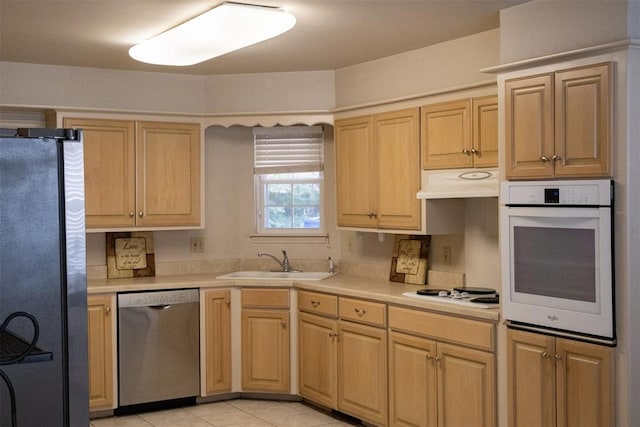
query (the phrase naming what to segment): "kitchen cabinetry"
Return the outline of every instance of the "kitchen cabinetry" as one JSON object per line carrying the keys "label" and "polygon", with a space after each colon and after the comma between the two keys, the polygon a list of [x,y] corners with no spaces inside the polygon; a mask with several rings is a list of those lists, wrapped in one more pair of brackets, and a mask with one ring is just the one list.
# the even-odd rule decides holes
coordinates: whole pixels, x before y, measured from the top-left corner
{"label": "kitchen cabinetry", "polygon": [[514,427],[529,426],[615,426],[614,399],[614,349],[607,347],[539,334],[509,329],[507,333],[507,366],[509,425]]}
{"label": "kitchen cabinetry", "polygon": [[113,295],[90,295],[87,302],[88,316],[88,361],[89,383],[89,407],[91,411],[111,409],[115,407],[114,390],[114,375],[113,344],[115,340],[114,335],[114,324],[115,320],[113,315],[114,299]]}
{"label": "kitchen cabinetry", "polygon": [[419,142],[419,123],[418,108],[408,109],[348,119],[337,120],[335,125],[337,205],[338,215],[337,221],[339,226],[378,229],[419,230],[421,225],[421,205],[415,196],[420,187]]}
{"label": "kitchen cabinetry", "polygon": [[290,388],[290,358],[289,351],[290,347],[289,324],[289,291],[285,289],[257,289],[244,288],[242,292],[242,387],[243,391],[276,392],[288,392]]}
{"label": "kitchen cabinetry", "polygon": [[470,99],[458,100],[423,106],[421,108],[421,133],[422,169],[443,169],[477,167],[497,167],[498,159],[498,113],[497,96],[489,96]]}
{"label": "kitchen cabinetry", "polygon": [[299,391],[302,396],[312,401],[338,410],[378,425],[387,425],[387,396],[386,321],[386,308],[384,304],[312,292],[300,291],[298,295],[299,317]]}
{"label": "kitchen cabinetry", "polygon": [[138,227],[174,227],[199,226],[201,209],[200,192],[201,175],[200,166],[200,128],[198,124],[77,118],[63,118],[63,127],[82,128],[84,133],[85,201],[86,224],[88,228],[131,229]]}
{"label": "kitchen cabinetry", "polygon": [[505,141],[506,177],[512,179],[566,177],[602,177],[611,175],[611,63],[605,63],[532,76],[505,80]]}
{"label": "kitchen cabinetry", "polygon": [[338,342],[338,409],[379,425],[387,425],[387,341],[386,320],[386,304],[343,297],[339,297]]}
{"label": "kitchen cabinetry", "polygon": [[204,349],[205,361],[204,365],[205,373],[205,395],[231,391],[231,313],[230,300],[231,296],[229,290],[210,290],[201,292],[204,303],[205,321],[204,330]]}
{"label": "kitchen cabinetry", "polygon": [[298,385],[300,395],[312,401],[330,408],[337,408],[337,351],[336,347],[337,333],[337,314],[338,300],[337,296],[305,291],[298,291],[298,305],[299,309],[298,320]]}
{"label": "kitchen cabinetry", "polygon": [[495,425],[495,328],[493,324],[397,307],[389,307],[389,398],[390,426],[491,426]]}

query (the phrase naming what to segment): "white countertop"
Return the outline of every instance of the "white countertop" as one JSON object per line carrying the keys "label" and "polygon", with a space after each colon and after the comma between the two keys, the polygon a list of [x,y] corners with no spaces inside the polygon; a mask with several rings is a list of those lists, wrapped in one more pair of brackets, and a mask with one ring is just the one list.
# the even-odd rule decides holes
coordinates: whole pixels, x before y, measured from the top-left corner
{"label": "white countertop", "polygon": [[88,281],[88,294],[112,293],[122,292],[187,288],[267,287],[287,287],[334,294],[423,309],[440,312],[446,314],[474,318],[478,320],[497,322],[500,317],[500,308],[476,308],[422,300],[402,295],[403,293],[419,289],[422,285],[409,285],[376,278],[339,274],[321,281],[312,281],[270,280],[266,281],[242,279],[238,280],[216,279],[221,273],[214,274],[198,274],[112,279],[92,279]]}

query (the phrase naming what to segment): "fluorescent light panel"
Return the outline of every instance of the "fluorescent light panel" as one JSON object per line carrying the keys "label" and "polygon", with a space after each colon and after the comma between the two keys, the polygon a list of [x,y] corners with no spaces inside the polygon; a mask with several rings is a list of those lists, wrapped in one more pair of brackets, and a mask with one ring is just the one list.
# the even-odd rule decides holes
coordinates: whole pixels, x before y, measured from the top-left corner
{"label": "fluorescent light panel", "polygon": [[161,65],[184,66],[196,64],[277,36],[291,29],[296,23],[295,17],[289,13],[277,8],[235,3],[222,3],[222,4],[190,20],[152,38],[132,47],[128,52],[131,57],[142,62]]}

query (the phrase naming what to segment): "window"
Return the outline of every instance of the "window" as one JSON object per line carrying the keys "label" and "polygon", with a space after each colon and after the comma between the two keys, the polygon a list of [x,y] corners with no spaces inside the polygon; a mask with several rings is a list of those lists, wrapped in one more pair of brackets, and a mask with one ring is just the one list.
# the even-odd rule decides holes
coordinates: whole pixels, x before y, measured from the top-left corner
{"label": "window", "polygon": [[279,235],[288,234],[320,234],[324,232],[323,215],[323,179],[324,139],[321,127],[293,126],[292,127],[254,128],[254,168],[256,199],[256,220],[258,233]]}

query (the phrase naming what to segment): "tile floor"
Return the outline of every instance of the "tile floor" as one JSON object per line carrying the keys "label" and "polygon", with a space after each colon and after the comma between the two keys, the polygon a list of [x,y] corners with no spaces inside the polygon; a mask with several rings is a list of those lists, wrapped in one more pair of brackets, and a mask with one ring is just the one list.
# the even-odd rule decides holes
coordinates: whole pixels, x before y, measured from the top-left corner
{"label": "tile floor", "polygon": [[349,420],[343,420],[332,417],[329,413],[317,410],[310,406],[300,402],[288,402],[240,399],[209,403],[186,407],[124,416],[95,419],[90,422],[91,427],[199,427],[221,427],[225,426],[246,427],[301,427],[324,426],[344,427],[358,425]]}

